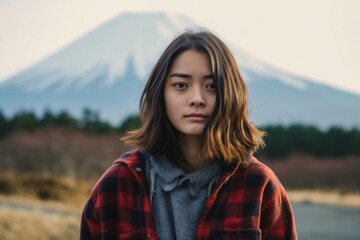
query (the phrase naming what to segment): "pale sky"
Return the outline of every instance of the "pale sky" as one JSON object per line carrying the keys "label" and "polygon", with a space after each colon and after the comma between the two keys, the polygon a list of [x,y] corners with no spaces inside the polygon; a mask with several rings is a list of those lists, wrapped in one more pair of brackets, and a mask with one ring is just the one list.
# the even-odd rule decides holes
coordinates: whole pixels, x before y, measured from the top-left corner
{"label": "pale sky", "polygon": [[360,0],[352,0],[232,0],[177,0],[173,1],[165,0],[54,0],[0,0],[0,82],[50,55],[83,35],[97,26],[126,11],[161,11],[178,14],[182,14],[192,19],[197,23],[213,31],[221,37],[259,58],[277,67],[342,89],[360,94]]}

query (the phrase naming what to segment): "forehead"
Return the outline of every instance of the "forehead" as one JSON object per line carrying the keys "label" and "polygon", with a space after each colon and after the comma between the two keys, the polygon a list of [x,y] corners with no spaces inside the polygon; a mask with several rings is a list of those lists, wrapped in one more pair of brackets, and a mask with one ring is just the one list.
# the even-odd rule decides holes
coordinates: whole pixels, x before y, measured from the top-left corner
{"label": "forehead", "polygon": [[204,53],[198,51],[192,50],[186,50],[177,56],[174,60],[170,68],[170,72],[179,70],[186,71],[194,71],[192,70],[204,71],[208,74],[211,70],[210,65],[210,60],[208,56]]}

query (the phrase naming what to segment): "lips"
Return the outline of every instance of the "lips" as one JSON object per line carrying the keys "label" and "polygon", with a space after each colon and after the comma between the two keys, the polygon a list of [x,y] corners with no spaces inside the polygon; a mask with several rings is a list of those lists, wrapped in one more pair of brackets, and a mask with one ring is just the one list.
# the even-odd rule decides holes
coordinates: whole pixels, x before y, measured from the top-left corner
{"label": "lips", "polygon": [[195,121],[203,121],[207,119],[208,117],[207,115],[200,113],[190,113],[192,114],[187,114],[186,113],[185,118]]}
{"label": "lips", "polygon": [[192,113],[190,114],[186,114],[185,117],[200,117],[207,118],[207,115],[200,113]]}

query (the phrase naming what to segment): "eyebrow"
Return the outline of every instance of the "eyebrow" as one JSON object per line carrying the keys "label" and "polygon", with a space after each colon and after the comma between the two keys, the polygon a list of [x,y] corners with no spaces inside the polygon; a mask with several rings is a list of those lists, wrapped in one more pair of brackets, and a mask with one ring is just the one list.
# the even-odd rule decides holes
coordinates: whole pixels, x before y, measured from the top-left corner
{"label": "eyebrow", "polygon": [[[175,77],[184,78],[191,78],[191,75],[182,73],[174,73],[170,75],[169,78]],[[212,79],[213,77],[213,75],[211,74],[207,75],[206,76],[205,74],[204,79]]]}

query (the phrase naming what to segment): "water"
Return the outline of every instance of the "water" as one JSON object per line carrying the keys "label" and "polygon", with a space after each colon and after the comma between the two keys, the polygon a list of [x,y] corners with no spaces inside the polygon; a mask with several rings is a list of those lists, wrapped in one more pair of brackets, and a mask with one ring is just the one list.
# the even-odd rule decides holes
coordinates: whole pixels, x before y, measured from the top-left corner
{"label": "water", "polygon": [[360,209],[353,208],[337,207],[318,205],[307,204],[303,203],[304,204],[293,204],[293,208],[295,216],[299,239],[302,240],[338,240],[342,239],[351,240],[360,240]]}

